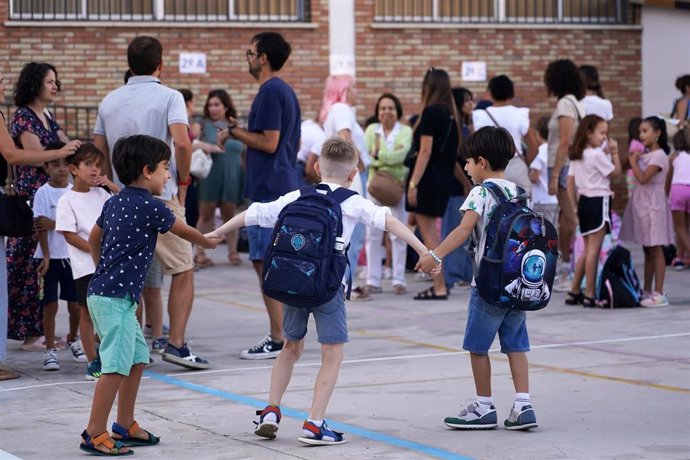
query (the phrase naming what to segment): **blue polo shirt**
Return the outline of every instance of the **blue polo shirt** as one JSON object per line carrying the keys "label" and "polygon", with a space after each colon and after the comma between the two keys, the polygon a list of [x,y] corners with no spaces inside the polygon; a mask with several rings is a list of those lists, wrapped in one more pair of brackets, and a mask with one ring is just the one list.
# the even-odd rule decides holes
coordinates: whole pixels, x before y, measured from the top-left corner
{"label": "blue polo shirt", "polygon": [[248,130],[252,132],[273,131],[280,131],[278,146],[276,152],[272,154],[248,147],[246,154],[245,196],[254,201],[263,202],[272,201],[289,192],[297,189],[299,185],[294,170],[297,154],[299,150],[301,114],[298,100],[292,88],[278,77],[273,77],[262,84],[252,104],[248,119]]}
{"label": "blue polo shirt", "polygon": [[154,198],[147,190],[128,186],[114,196],[107,200],[96,223],[103,230],[101,242],[101,257],[89,285],[88,294],[108,297],[125,298],[129,295],[134,301],[138,302],[142,292],[145,279],[153,258],[158,234],[167,232],[174,225],[175,217],[171,210],[161,201]]}

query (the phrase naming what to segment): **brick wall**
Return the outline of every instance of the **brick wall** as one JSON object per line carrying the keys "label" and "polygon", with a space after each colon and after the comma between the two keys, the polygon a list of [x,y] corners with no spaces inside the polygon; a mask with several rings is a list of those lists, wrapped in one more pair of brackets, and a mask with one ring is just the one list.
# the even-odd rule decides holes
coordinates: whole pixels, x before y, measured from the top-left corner
{"label": "brick wall", "polygon": [[[505,72],[516,84],[516,104],[530,107],[533,121],[552,110],[556,101],[547,98],[542,79],[547,63],[558,58],[571,58],[578,64],[591,64],[598,67],[606,96],[613,101],[615,118],[610,129],[614,136],[626,144],[628,118],[640,115],[641,105],[641,31],[626,29],[474,29],[463,27],[440,29],[410,27],[391,29],[372,27],[374,0],[356,0],[356,51],[359,100],[357,113],[362,121],[372,113],[376,98],[384,91],[392,91],[401,98],[406,114],[418,112],[422,76],[429,65],[448,69],[454,84],[461,85],[460,76],[461,63],[465,60],[487,61],[489,77]],[[126,47],[129,40],[138,34],[154,35],[162,41],[165,49],[163,81],[173,87],[189,87],[198,95],[197,109],[201,109],[206,92],[215,88],[225,88],[230,92],[239,111],[245,114],[256,91],[256,83],[248,73],[244,51],[258,29],[236,28],[159,28],[51,27],[5,27],[0,24],[0,36],[5,44],[3,50],[9,59],[2,69],[11,81],[17,76],[23,64],[32,60],[45,60],[57,66],[63,85],[60,103],[96,106],[107,92],[121,84],[126,67]],[[323,81],[328,73],[328,0],[312,0],[312,21],[316,28],[302,29],[276,26],[292,45],[294,51],[283,72],[283,77],[295,88],[306,117],[314,116],[320,104]],[[207,53],[207,75],[183,75],[178,73],[178,54],[183,51]],[[485,82],[466,84],[479,97],[485,92]],[[0,2],[0,19],[5,20],[9,17],[7,2]],[[620,209],[626,194],[620,188],[615,208]]]}

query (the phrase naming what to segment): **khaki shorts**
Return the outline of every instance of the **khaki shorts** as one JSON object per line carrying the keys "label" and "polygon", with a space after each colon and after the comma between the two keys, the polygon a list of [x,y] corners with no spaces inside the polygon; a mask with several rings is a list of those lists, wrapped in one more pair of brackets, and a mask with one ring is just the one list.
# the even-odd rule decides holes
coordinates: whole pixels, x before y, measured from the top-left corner
{"label": "khaki shorts", "polygon": [[[163,269],[164,275],[174,275],[194,269],[193,256],[193,251],[191,243],[169,231],[159,235],[155,251],[155,255]],[[164,202],[178,219],[185,223],[185,208],[178,202],[175,196],[172,200]]]}

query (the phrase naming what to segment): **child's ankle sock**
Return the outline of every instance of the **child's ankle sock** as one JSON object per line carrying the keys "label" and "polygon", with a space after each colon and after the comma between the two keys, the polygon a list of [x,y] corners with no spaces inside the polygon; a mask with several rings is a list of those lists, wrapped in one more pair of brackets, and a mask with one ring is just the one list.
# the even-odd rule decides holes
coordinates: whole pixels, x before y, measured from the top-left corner
{"label": "child's ankle sock", "polygon": [[477,412],[483,415],[489,411],[494,404],[491,396],[485,397],[487,396],[476,396],[476,400],[478,404]]}
{"label": "child's ankle sock", "polygon": [[529,393],[516,393],[514,405],[514,408],[519,409],[520,409],[524,406],[530,404],[530,398]]}
{"label": "child's ankle sock", "polygon": [[[313,423],[317,427],[321,428],[324,422],[323,420],[319,420],[307,419],[307,422]],[[303,429],[303,432],[306,437],[313,438],[315,437],[315,433],[307,429]]]}

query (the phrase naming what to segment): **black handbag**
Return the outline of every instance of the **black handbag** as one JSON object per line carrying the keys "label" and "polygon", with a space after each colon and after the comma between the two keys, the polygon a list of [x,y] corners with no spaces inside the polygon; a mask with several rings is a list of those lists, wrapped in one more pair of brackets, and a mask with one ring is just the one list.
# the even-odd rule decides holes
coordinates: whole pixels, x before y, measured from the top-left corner
{"label": "black handbag", "polygon": [[0,194],[0,235],[10,237],[30,237],[33,232],[33,212],[25,197],[17,196],[13,186],[13,166],[8,167],[8,175],[5,190],[5,194]]}

